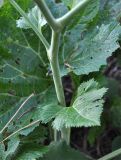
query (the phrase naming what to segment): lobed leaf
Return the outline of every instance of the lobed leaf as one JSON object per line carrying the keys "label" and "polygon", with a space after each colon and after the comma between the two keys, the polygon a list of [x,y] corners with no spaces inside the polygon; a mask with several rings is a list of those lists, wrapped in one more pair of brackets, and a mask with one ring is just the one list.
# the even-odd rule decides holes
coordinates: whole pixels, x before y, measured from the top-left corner
{"label": "lobed leaf", "polygon": [[71,30],[66,32],[64,38],[63,58],[64,64],[68,66],[69,67],[63,67],[63,71],[66,75],[67,72],[73,71],[75,74],[80,75],[85,74],[89,74],[90,72],[99,71],[99,70],[101,66],[106,64],[106,60],[114,51],[120,47],[118,43],[119,35],[121,32],[121,28],[119,24],[115,23],[111,24],[98,26],[92,30],[88,31],[88,33],[86,33],[83,39],[82,39],[80,35],[83,35],[85,31],[84,29],[85,27],[81,25],[77,25],[74,29]]}
{"label": "lobed leaf", "polygon": [[53,123],[53,127],[59,130],[64,126],[67,127],[79,127],[86,126],[84,127],[96,126],[100,125],[100,118],[103,108],[102,109],[103,105],[104,102],[102,98],[104,95],[106,91],[106,89],[104,88],[98,89],[98,83],[96,82],[92,79],[87,82],[82,83],[78,89],[77,97],[76,98],[72,106],[73,107],[64,108],[58,113]]}
{"label": "lobed leaf", "polygon": [[[32,8],[27,14],[28,17],[31,22],[38,28],[39,27],[44,27],[42,26],[46,25],[47,22],[46,21],[42,15],[38,7],[36,6]],[[25,29],[27,29],[31,28],[29,24],[27,22],[24,17],[22,17],[16,21],[17,25],[17,27]]]}

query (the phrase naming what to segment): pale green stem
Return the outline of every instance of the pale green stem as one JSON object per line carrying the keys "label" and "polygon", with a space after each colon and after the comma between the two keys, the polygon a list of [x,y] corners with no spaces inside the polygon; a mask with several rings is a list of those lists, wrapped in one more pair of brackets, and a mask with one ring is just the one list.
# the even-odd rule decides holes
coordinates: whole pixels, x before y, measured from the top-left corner
{"label": "pale green stem", "polygon": [[111,160],[116,157],[120,155],[121,155],[121,148],[117,150],[110,153],[103,157],[97,160]]}
{"label": "pale green stem", "polygon": [[28,17],[27,15],[20,7],[14,0],[9,0],[10,2],[13,6],[26,20],[30,26],[37,35],[42,42],[46,49],[47,50],[48,50],[50,46],[49,45],[49,44],[41,32],[39,32],[38,28],[34,25]]}
{"label": "pale green stem", "polygon": [[[60,75],[60,71],[58,59],[58,55],[60,40],[60,35],[62,30],[71,20],[74,16],[76,14],[84,7],[85,7],[90,0],[83,0],[76,6],[70,11],[62,17],[58,19],[55,19],[49,9],[44,0],[34,0],[38,5],[41,11],[46,19],[48,23],[52,29],[52,37],[51,44],[50,48],[49,45],[44,36],[39,31],[37,27],[33,25],[33,24],[25,13],[17,4],[14,0],[10,0],[11,3],[20,13],[27,21],[38,36],[45,46],[48,54],[48,58],[49,58],[52,71],[53,75],[53,78],[55,86],[57,96],[59,103],[63,106],[65,106],[65,99],[64,94],[61,77]],[[61,130],[61,134],[62,138],[67,142],[68,145],[70,142],[70,128],[66,128],[65,127]],[[57,130],[55,133],[55,139],[57,139]]]}
{"label": "pale green stem", "polygon": [[45,2],[45,0],[34,0],[38,5],[41,11],[46,19],[48,23],[52,28],[53,30],[57,32],[57,31],[61,31],[72,19],[74,16],[75,15],[88,4],[91,0],[81,0],[81,2],[80,2],[73,8],[67,13],[63,16],[61,18],[55,19],[49,9]]}
{"label": "pale green stem", "polygon": [[[60,41],[60,37],[61,33],[56,32],[52,31],[52,37],[50,50],[48,52],[48,56],[49,58],[52,71],[53,77],[54,82],[57,96],[58,100],[60,104],[60,105],[65,106],[66,106],[65,101],[64,91],[63,89],[62,82],[61,78],[59,65],[58,58],[59,47]],[[61,135],[63,140],[64,139],[68,145],[70,142],[70,128],[64,128],[61,131]],[[57,135],[58,137],[57,131],[55,131],[55,140],[57,140]]]}
{"label": "pale green stem", "polygon": [[60,73],[58,58],[58,54],[60,41],[60,33],[52,31],[51,47],[50,48],[48,52],[48,56],[50,61],[51,69],[52,69],[53,77],[54,82],[57,95],[58,100],[60,104],[65,106],[65,99],[63,89],[61,78]]}

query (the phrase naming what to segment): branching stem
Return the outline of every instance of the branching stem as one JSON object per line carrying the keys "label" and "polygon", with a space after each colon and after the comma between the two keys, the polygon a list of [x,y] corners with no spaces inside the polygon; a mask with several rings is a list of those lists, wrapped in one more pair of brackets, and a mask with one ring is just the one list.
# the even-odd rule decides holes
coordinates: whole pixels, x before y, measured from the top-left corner
{"label": "branching stem", "polygon": [[61,26],[60,25],[57,21],[53,16],[45,2],[45,0],[34,0],[37,4],[44,16],[50,26],[53,30],[57,32],[59,29],[60,31]]}
{"label": "branching stem", "polygon": [[[78,5],[62,17],[61,18],[56,20],[53,16],[46,4],[44,0],[34,0],[38,5],[41,11],[46,19],[48,23],[52,29],[52,36],[50,49],[48,51],[48,56],[50,63],[52,71],[53,77],[54,82],[57,96],[59,102],[62,106],[66,106],[65,101],[64,91],[63,89],[61,77],[60,72],[59,64],[58,60],[58,56],[60,41],[60,37],[62,29],[66,26],[73,17],[73,16],[79,12],[79,10],[85,6],[89,0],[84,0],[79,3],[79,5]],[[70,142],[70,128],[67,128],[63,127],[63,129],[61,131],[61,136],[66,142],[68,145]],[[57,131],[54,132],[55,136],[54,135],[56,141],[58,138],[58,136]]]}
{"label": "branching stem", "polygon": [[80,9],[82,9],[86,6],[89,1],[92,1],[90,0],[80,0],[82,1],[77,4],[79,5],[77,5],[71,10],[66,14],[60,18],[59,17],[58,21],[61,25],[65,27],[72,19],[77,13],[80,13],[78,12],[82,10]]}
{"label": "branching stem", "polygon": [[77,13],[79,13],[80,10],[86,6],[89,1],[92,1],[90,0],[80,0],[82,1],[78,3],[80,4],[78,4],[71,10],[66,14],[60,18],[59,19],[55,19],[49,9],[45,2],[45,0],[34,0],[38,5],[40,9],[47,21],[51,28],[56,32],[61,31],[71,20]]}
{"label": "branching stem", "polygon": [[[61,105],[66,107],[65,100],[64,92],[62,84],[58,59],[58,55],[59,49],[61,32],[63,29],[70,21],[74,16],[76,14],[91,0],[81,0],[81,2],[70,11],[59,19],[55,19],[51,12],[50,11],[45,1],[46,0],[34,0],[37,4],[51,28],[52,30],[52,35],[51,44],[50,46],[45,38],[35,25],[31,22],[26,14],[18,5],[14,0],[10,0],[11,3],[19,12],[26,20],[38,36],[44,45],[47,51],[48,57],[52,71],[55,88],[58,100],[60,104]],[[70,142],[70,128],[67,128],[63,127],[63,128],[61,131],[61,136],[67,143],[68,145]],[[56,141],[58,136],[57,131],[55,131],[55,139]]]}

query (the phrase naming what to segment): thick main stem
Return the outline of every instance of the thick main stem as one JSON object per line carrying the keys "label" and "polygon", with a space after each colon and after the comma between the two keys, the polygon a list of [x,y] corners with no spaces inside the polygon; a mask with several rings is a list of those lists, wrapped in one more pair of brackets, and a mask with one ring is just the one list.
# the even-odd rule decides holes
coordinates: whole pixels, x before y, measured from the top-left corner
{"label": "thick main stem", "polygon": [[64,106],[65,106],[65,99],[63,89],[62,83],[60,75],[60,71],[59,67],[58,56],[59,47],[60,39],[60,33],[52,31],[52,35],[51,46],[49,52],[49,57],[52,71],[53,75],[53,78],[54,82],[57,95],[58,100],[61,105]]}
{"label": "thick main stem", "polygon": [[[66,106],[65,101],[64,91],[63,89],[62,82],[60,74],[60,71],[58,59],[59,46],[60,42],[60,34],[62,33],[58,32],[52,31],[52,37],[50,50],[48,52],[48,56],[49,58],[52,71],[54,83],[55,84],[55,88],[58,100],[60,104],[60,105],[65,106]],[[62,140],[63,138],[67,143],[68,145],[70,142],[70,130],[71,129],[67,128],[64,127],[61,131]],[[56,135],[58,134],[56,133],[55,133]],[[56,136],[55,139],[57,139]]]}

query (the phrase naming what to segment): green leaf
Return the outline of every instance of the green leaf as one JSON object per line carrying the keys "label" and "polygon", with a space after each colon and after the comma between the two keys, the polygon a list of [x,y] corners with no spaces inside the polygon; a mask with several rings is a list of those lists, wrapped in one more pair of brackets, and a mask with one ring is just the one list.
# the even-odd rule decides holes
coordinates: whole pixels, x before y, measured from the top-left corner
{"label": "green leaf", "polygon": [[21,147],[18,154],[16,156],[16,160],[36,160],[38,158],[43,157],[44,154],[48,151],[48,147],[42,147],[38,145],[32,144],[26,144],[22,146]]}
{"label": "green leaf", "polygon": [[41,160],[90,160],[92,159],[82,153],[75,150],[68,146],[63,142],[55,142],[57,143],[52,143],[49,147],[49,152],[42,158],[39,159]]}
{"label": "green leaf", "polygon": [[100,118],[103,108],[102,109],[103,105],[104,102],[102,98],[107,90],[108,89],[103,88],[99,89],[98,87],[98,83],[92,79],[88,81],[83,83],[82,83],[78,89],[77,97],[76,98],[72,106],[73,107],[64,108],[58,113],[53,123],[53,127],[59,130],[64,126],[67,127],[80,127],[84,126],[86,127],[95,126],[99,126],[100,124]]}
{"label": "green leaf", "polygon": [[55,0],[45,0],[47,5],[48,5],[49,8],[51,12],[55,18],[59,18],[64,15],[64,14],[68,12],[68,10],[66,6],[62,3],[61,2],[57,3],[55,3]]}
{"label": "green leaf", "polygon": [[7,150],[5,150],[5,145],[4,144],[0,144],[0,154],[1,152],[0,156],[1,160],[6,160],[9,156],[9,159],[12,155],[13,154],[16,152],[17,148],[19,145],[20,141],[18,137],[16,136],[15,136],[11,138],[7,145]]}
{"label": "green leaf", "polygon": [[5,146],[2,144],[0,144],[0,158],[1,160],[5,160],[6,159],[5,150]]}
{"label": "green leaf", "polygon": [[72,71],[76,74],[78,75],[85,74],[89,74],[90,72],[99,71],[99,70],[101,66],[106,64],[106,60],[114,51],[120,47],[117,41],[118,41],[119,35],[121,32],[121,28],[119,24],[116,23],[105,25],[101,25],[101,27],[98,26],[92,30],[88,31],[84,37],[83,39],[80,35],[83,35],[84,33],[84,28],[82,25],[78,25],[73,29],[65,33],[64,40],[63,56],[64,66],[69,66],[66,68],[64,67],[63,69],[65,73]]}
{"label": "green leaf", "polygon": [[6,157],[10,156],[15,153],[15,152],[18,147],[20,142],[19,137],[15,136],[13,137],[12,137],[8,143],[8,148],[6,152]]}
{"label": "green leaf", "polygon": [[[44,26],[47,22],[46,21],[42,15],[38,7],[36,6],[32,8],[27,14],[27,15],[29,19],[37,28],[40,27]],[[17,21],[17,27],[26,29],[31,28],[30,25],[29,25],[24,17],[22,17],[18,20]]]}
{"label": "green leaf", "polygon": [[[44,65],[41,56],[42,54],[46,55],[45,50],[42,45],[38,40],[36,36],[30,30],[28,34],[16,28],[15,20],[18,16],[15,10],[11,7],[9,3],[6,3],[0,11],[0,21],[2,22],[0,26],[0,30],[1,34],[0,39],[0,48],[3,48],[0,51],[0,89],[0,130],[3,128],[10,118],[16,111],[25,98],[29,96],[31,93],[35,93],[40,96],[35,96],[30,102],[25,105],[21,111],[17,116],[14,121],[8,128],[6,132],[12,133],[16,130],[27,125],[31,122],[32,113],[35,107],[41,102],[40,98],[44,97],[42,92],[43,92],[48,88],[51,83],[50,78],[46,76],[47,68],[45,67],[47,60]],[[33,131],[36,126],[34,126],[21,132],[21,134],[26,135]],[[25,2],[20,0],[20,4],[25,8],[29,8],[26,5],[27,3],[30,4],[30,0]],[[30,41],[35,42],[30,46]],[[37,49],[35,50],[33,49],[33,45]],[[8,23],[8,26],[4,25]]]}
{"label": "green leaf", "polygon": [[43,144],[47,137],[45,136],[47,136],[47,132],[48,128],[47,127],[40,124],[40,125],[33,130],[33,132],[29,133],[28,136],[22,136],[21,138],[21,142],[28,143],[32,143],[30,144],[36,143],[34,142],[41,144],[39,143]]}
{"label": "green leaf", "polygon": [[[45,90],[46,91],[40,93],[40,94],[33,97],[26,103],[14,119],[12,123],[8,126],[7,132],[12,133],[17,130],[29,124],[33,121],[39,120],[46,121],[46,122],[51,120],[58,110],[58,108],[54,108],[59,105],[56,104],[58,103],[57,100],[54,88],[52,87],[49,88]],[[18,109],[25,99],[26,98],[21,98],[20,101],[16,100],[16,104],[14,100],[12,106],[10,106],[9,110],[7,110],[4,114],[0,116],[0,130],[1,130],[14,114],[16,111]],[[34,130],[39,124],[39,123],[35,125],[34,125],[31,127],[20,132],[18,133],[21,135],[26,135],[26,136]],[[44,106],[48,106],[50,109],[48,112],[46,108],[42,108]],[[7,102],[2,106],[1,111],[3,107]],[[10,101],[10,99],[8,99],[8,104]],[[47,115],[46,117],[46,112],[43,111],[47,111]],[[51,111],[52,107],[54,109]],[[59,108],[60,110],[60,107]]]}
{"label": "green leaf", "polygon": [[[91,24],[95,23],[95,19],[97,18],[99,13],[100,1],[98,0],[90,0],[92,1],[88,2],[88,4],[75,15],[69,24],[67,28],[67,30],[69,30],[75,27],[79,24],[85,24],[85,26],[90,28]],[[76,4],[77,6],[80,1],[78,0],[74,0],[72,4],[72,6],[73,8]]]}
{"label": "green leaf", "polygon": [[79,21],[81,24],[87,24],[93,21],[94,19],[97,15],[99,11],[100,1],[98,0],[91,0],[87,5],[83,12],[82,11],[82,15]]}
{"label": "green leaf", "polygon": [[107,5],[106,3],[105,9],[106,7],[109,12],[109,15],[108,15],[111,21],[113,19],[116,20],[120,20],[121,16],[121,1],[119,0],[110,0],[112,1],[108,0]]}
{"label": "green leaf", "polygon": [[33,118],[36,120],[41,120],[43,124],[44,123],[47,123],[53,119],[53,117],[54,119],[56,115],[62,108],[62,107],[56,104],[46,104],[44,105],[40,105],[35,112],[36,113],[32,113],[34,114]]}

